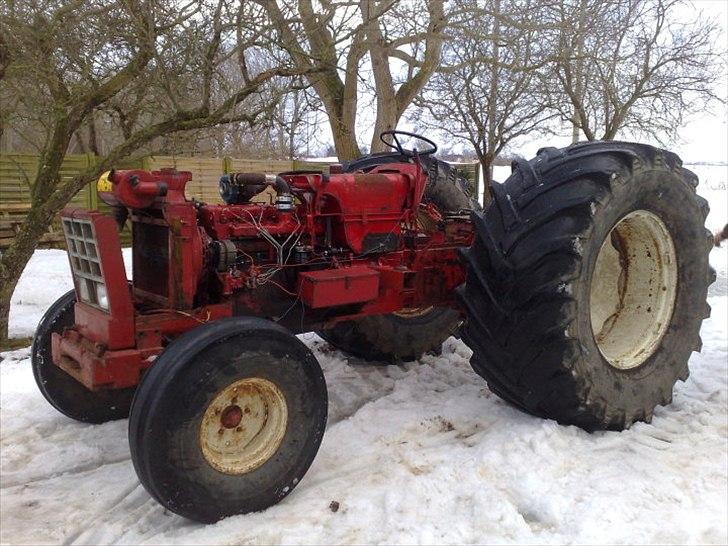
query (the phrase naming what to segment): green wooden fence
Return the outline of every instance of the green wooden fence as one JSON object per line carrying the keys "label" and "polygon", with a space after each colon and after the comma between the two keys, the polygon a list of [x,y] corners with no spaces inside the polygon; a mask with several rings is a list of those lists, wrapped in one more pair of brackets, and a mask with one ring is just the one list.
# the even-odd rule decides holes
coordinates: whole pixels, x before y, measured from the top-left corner
{"label": "green wooden fence", "polygon": [[[141,168],[147,170],[155,170],[166,167],[192,172],[192,180],[187,186],[187,197],[210,203],[220,203],[218,181],[221,174],[231,172],[255,172],[276,173],[295,170],[328,170],[329,162],[288,160],[259,160],[225,157],[219,158],[170,156],[150,156],[137,160],[125,162],[120,168]],[[0,154],[0,249],[11,243],[31,205],[31,186],[38,168],[38,156],[30,154]],[[61,170],[61,179],[70,179],[94,164],[98,159],[92,154],[66,155]],[[86,208],[107,211],[107,206],[97,198],[96,183],[91,183],[72,198],[71,204]],[[41,241],[41,247],[62,247],[65,241],[57,220]],[[478,164],[457,164],[457,168],[470,179],[477,196],[478,180]],[[122,242],[128,245],[130,235],[127,229],[122,234]]]}

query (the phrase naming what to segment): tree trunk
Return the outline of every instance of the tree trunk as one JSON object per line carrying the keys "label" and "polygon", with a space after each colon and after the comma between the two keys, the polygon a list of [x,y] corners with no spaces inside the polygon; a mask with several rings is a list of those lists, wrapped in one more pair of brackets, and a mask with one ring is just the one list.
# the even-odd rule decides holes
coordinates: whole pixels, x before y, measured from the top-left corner
{"label": "tree trunk", "polygon": [[[582,105],[584,102],[584,58],[586,11],[587,5],[586,0],[581,0],[578,8],[579,12],[578,26],[576,34],[576,54],[577,56],[575,68],[575,86],[574,93]],[[572,122],[572,144],[576,144],[579,140],[580,132],[580,114],[575,104]]]}
{"label": "tree trunk", "polygon": [[572,121],[572,136],[571,140],[572,144],[575,144],[579,142],[579,135],[580,133],[578,123],[577,121],[578,117],[575,111]]}
{"label": "tree trunk", "polygon": [[354,124],[354,120],[342,120],[341,115],[337,115],[336,112],[332,114],[327,107],[327,111],[337,156],[339,161],[353,160],[361,156],[361,152],[353,132]]}
{"label": "tree trunk", "polygon": [[483,172],[483,207],[491,201],[491,185],[493,178],[493,169],[494,155],[491,151],[496,149],[499,131],[498,124],[499,120],[498,105],[500,99],[498,86],[500,75],[500,44],[501,36],[500,17],[501,5],[500,0],[495,0],[493,6],[495,16],[493,20],[492,37],[492,53],[493,61],[490,72],[490,83],[488,93],[486,136],[486,151],[481,157],[481,164]]}
{"label": "tree trunk", "polygon": [[383,143],[380,138],[380,134],[384,131],[396,129],[399,120],[399,116],[397,112],[396,104],[391,101],[381,101],[377,100],[377,113],[374,131],[371,144],[370,152],[375,153],[379,152],[390,151],[390,148]]}
{"label": "tree trunk", "polygon": [[20,277],[27,263],[32,256],[35,249],[51,221],[54,215],[48,213],[46,207],[34,207],[29,212],[13,242],[2,254],[0,258],[0,343],[7,341],[11,298]]}
{"label": "tree trunk", "polygon": [[99,141],[96,125],[95,116],[95,112],[92,111],[89,115],[88,120],[89,146],[90,151],[97,156],[101,156],[101,147]]}
{"label": "tree trunk", "polygon": [[485,154],[480,157],[480,165],[483,175],[482,181],[483,207],[486,207],[490,202],[492,198],[491,185],[493,181],[493,169],[494,157],[490,154]]}
{"label": "tree trunk", "polygon": [[80,131],[76,131],[74,134],[76,142],[76,145],[78,149],[79,153],[84,154],[88,153],[88,150],[82,136],[81,135]]}
{"label": "tree trunk", "polygon": [[293,97],[293,112],[291,118],[291,122],[290,129],[287,136],[288,138],[287,146],[288,158],[293,161],[296,155],[295,143],[295,139],[298,128],[302,122],[301,111],[300,97],[298,93],[295,93]]}

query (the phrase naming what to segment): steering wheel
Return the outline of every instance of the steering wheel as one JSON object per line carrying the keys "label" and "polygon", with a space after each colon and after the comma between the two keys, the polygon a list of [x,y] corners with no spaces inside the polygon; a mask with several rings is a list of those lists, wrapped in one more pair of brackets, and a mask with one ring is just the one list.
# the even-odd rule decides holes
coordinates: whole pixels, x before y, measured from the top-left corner
{"label": "steering wheel", "polygon": [[[396,150],[402,155],[408,157],[414,157],[415,152],[420,156],[431,155],[437,152],[438,146],[432,141],[420,135],[410,132],[395,130],[388,130],[382,132],[380,135],[380,140],[386,145]],[[420,140],[428,144],[430,147],[421,151],[416,149],[412,150],[403,148],[398,138],[398,135],[410,137]],[[387,136],[391,136],[391,142],[384,138]]]}

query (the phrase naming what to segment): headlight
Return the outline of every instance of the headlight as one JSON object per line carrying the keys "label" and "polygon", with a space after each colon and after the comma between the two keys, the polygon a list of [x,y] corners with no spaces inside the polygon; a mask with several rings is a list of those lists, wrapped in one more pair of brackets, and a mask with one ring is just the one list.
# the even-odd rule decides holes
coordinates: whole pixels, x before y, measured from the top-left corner
{"label": "headlight", "polygon": [[90,294],[88,284],[86,279],[80,279],[79,284],[80,295],[80,299],[85,302],[91,301]]}
{"label": "headlight", "polygon": [[98,304],[102,309],[107,310],[109,309],[107,293],[105,286],[101,284],[97,284],[96,286],[97,292],[96,290]]}

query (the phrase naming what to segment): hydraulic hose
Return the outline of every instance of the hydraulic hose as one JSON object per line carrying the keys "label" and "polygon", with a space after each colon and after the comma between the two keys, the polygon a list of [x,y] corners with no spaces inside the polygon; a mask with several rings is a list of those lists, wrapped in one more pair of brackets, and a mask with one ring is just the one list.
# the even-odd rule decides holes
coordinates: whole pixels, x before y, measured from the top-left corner
{"label": "hydraulic hose", "polygon": [[290,194],[291,190],[289,185],[281,176],[277,175],[257,173],[231,173],[229,176],[232,181],[240,185],[253,186],[266,186],[273,186],[278,194]]}

